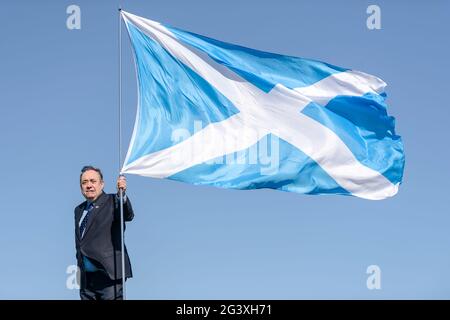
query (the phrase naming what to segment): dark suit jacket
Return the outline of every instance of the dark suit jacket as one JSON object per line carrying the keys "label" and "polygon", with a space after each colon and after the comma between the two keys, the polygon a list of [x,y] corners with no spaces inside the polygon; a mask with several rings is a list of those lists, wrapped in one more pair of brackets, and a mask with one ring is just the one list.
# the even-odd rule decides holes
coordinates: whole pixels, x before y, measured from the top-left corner
{"label": "dark suit jacket", "polygon": [[[96,264],[99,264],[107,273],[112,280],[122,279],[121,240],[120,211],[120,202],[115,194],[110,194],[102,193],[94,203],[94,207],[89,217],[84,235],[82,239],[81,238],[79,227],[79,222],[86,205],[86,201],[82,203],[75,208],[75,237],[77,264],[81,271],[81,287],[85,288],[86,279],[82,261],[82,255],[86,256]],[[123,207],[124,221],[130,221],[134,218],[134,213],[128,196]],[[132,272],[129,257],[125,246],[125,274],[126,278],[132,277]]]}

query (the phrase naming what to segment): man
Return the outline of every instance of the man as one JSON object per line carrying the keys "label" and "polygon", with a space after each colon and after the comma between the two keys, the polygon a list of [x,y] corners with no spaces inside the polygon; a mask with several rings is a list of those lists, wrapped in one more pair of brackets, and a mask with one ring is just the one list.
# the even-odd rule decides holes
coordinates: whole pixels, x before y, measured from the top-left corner
{"label": "man", "polygon": [[[80,181],[81,191],[86,200],[75,208],[75,238],[77,263],[80,270],[80,296],[82,300],[123,300],[122,280],[120,199],[118,194],[107,194],[103,192],[104,183],[101,170],[91,166],[86,166],[81,170]],[[124,194],[124,204],[123,209],[124,221],[131,221],[134,215],[130,200],[125,196],[126,186],[125,176],[119,176],[117,183],[117,190],[122,189]],[[125,246],[125,278],[132,278],[131,266],[127,251]]]}

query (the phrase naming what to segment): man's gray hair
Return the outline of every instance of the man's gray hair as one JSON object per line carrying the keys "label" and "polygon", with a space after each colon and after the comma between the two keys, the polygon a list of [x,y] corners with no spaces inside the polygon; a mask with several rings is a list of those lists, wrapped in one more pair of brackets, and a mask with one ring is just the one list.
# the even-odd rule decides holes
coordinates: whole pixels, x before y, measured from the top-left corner
{"label": "man's gray hair", "polygon": [[81,182],[81,178],[84,172],[91,170],[96,171],[100,176],[102,182],[103,180],[103,175],[100,169],[90,165],[86,165],[88,166],[84,166],[81,170],[80,178],[80,182]]}

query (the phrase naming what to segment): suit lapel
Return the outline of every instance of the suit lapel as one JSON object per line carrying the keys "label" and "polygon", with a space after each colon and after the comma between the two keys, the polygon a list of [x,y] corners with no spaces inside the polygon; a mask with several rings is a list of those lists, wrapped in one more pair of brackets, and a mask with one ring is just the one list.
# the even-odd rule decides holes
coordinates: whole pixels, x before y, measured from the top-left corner
{"label": "suit lapel", "polygon": [[84,234],[83,239],[86,238],[87,233],[88,233],[91,226],[96,218],[97,218],[99,210],[101,210],[101,209],[105,202],[107,198],[107,195],[104,193],[102,193],[98,199],[94,203],[94,207],[91,212],[89,218],[87,222],[86,229]]}
{"label": "suit lapel", "polygon": [[85,201],[77,207],[76,212],[75,219],[76,225],[76,234],[79,239],[81,238],[79,227],[79,223],[83,212],[86,205],[86,201]]}

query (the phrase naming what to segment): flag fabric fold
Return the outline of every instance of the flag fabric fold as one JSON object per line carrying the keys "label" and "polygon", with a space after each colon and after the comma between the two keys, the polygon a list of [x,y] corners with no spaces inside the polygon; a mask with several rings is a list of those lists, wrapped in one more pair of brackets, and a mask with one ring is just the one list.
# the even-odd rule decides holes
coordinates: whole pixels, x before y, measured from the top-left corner
{"label": "flag fabric fold", "polygon": [[402,180],[404,165],[404,154],[401,138],[395,132],[395,119],[387,114],[385,83],[375,76],[318,61],[264,52],[223,42],[171,27],[122,11],[122,15],[132,44],[138,83],[138,105],[134,129],[122,172],[157,178],[166,178],[194,184],[240,189],[268,188],[307,194],[344,194],[375,200],[387,198],[396,194]]}

